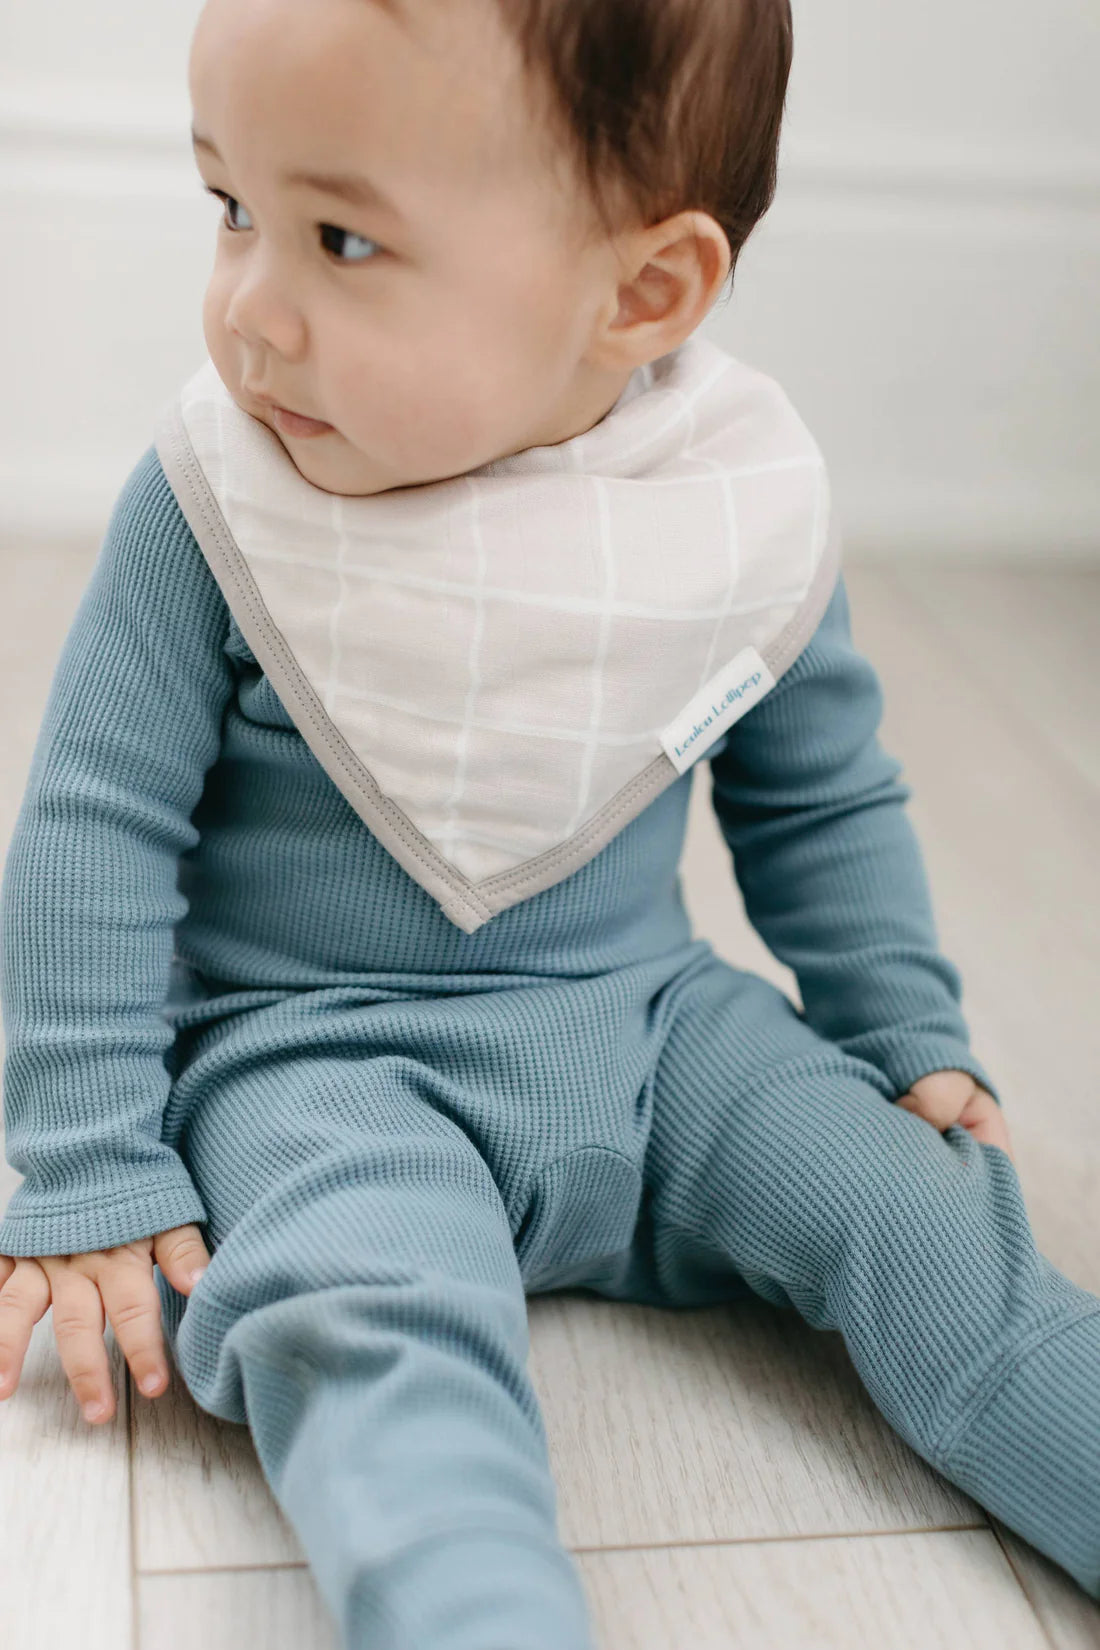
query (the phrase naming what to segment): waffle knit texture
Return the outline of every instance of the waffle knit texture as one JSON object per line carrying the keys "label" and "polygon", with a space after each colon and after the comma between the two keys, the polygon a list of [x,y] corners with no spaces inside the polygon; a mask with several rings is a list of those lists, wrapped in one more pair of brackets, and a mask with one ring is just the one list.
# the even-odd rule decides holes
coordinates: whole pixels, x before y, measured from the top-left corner
{"label": "waffle knit texture", "polygon": [[[254,662],[150,448],[125,484],[57,665],[0,888],[6,1156],[23,1177],[0,1224],[0,1254],[90,1251],[205,1217],[183,1162],[160,1140],[174,1027],[228,989],[239,1007],[296,990],[347,983],[461,990],[464,976],[584,977],[680,951],[692,937],[677,878],[692,769],[575,875],[466,935],[450,924],[384,851],[324,773]],[[713,799],[750,920],[774,953],[794,970],[810,1025],[880,1068],[898,1094],[927,1072],[952,1066],[970,1072],[996,1095],[992,1079],[970,1049],[957,969],[940,953],[920,850],[903,805],[910,794],[876,736],[883,698],[874,670],[852,645],[843,580],[813,641],[772,692],[712,748]]]}
{"label": "waffle knit texture", "polygon": [[877,743],[881,688],[853,644],[842,582],[812,642],[771,693],[710,750],[713,801],[751,922],[798,979],[803,1006],[693,937],[677,879],[692,772],[672,785],[578,872],[466,935],[394,861],[326,777],[245,645],[150,449],[126,484],[60,658],[5,870],[2,898],[7,1156],[23,1175],[0,1225],[0,1253],[33,1255],[107,1247],[191,1221],[202,1222],[213,1259],[186,1300],[156,1273],[169,1345],[192,1396],[209,1412],[250,1427],[266,1478],[299,1537],[348,1650],[592,1650],[581,1577],[559,1538],[546,1435],[529,1372],[525,1294],[571,1287],[656,1306],[697,1306],[754,1295],[841,1334],[857,1374],[888,1423],[926,1460],[1100,1595],[1100,1303],[1037,1254],[1012,1160],[956,1127],[942,1134],[890,1101],[926,1072],[955,1066],[994,1088],[969,1048],[956,969],[941,955],[899,765]]}

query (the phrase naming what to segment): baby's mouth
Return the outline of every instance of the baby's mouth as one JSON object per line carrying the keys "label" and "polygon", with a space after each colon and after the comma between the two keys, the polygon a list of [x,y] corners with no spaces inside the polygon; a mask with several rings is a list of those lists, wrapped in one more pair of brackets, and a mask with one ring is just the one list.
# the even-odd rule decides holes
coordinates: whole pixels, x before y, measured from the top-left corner
{"label": "baby's mouth", "polygon": [[331,432],[334,428],[330,424],[295,413],[278,406],[272,406],[270,410],[273,421],[280,433],[299,438],[309,438]]}
{"label": "baby's mouth", "polygon": [[300,438],[316,436],[332,430],[333,426],[325,422],[294,411],[279,404],[267,393],[258,391],[245,384],[242,388],[270,419],[281,433]]}

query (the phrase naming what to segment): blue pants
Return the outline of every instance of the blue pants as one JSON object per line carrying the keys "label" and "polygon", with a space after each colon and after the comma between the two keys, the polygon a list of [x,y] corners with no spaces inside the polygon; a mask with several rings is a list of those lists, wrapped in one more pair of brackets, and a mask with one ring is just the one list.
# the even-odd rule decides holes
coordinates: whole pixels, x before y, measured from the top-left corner
{"label": "blue pants", "polygon": [[1037,1252],[1011,1159],[955,1126],[944,1134],[894,1104],[882,1073],[813,1033],[782,992],[697,945],[683,970],[648,997],[631,969],[584,981],[598,1001],[599,1045],[569,1022],[567,985],[548,980],[434,998],[338,988],[305,992],[179,1033],[165,1133],[186,1160],[207,1208],[211,1264],[188,1300],[158,1277],[169,1343],[189,1392],[205,1411],[250,1426],[264,1474],[300,1540],[348,1650],[591,1650],[593,1641],[578,1571],[559,1539],[543,1422],[527,1370],[526,1294],[568,1287],[661,1307],[703,1306],[755,1294],[842,1335],[856,1371],[887,1421],[923,1458],[1100,1597],[1100,1298],[1073,1284]]}

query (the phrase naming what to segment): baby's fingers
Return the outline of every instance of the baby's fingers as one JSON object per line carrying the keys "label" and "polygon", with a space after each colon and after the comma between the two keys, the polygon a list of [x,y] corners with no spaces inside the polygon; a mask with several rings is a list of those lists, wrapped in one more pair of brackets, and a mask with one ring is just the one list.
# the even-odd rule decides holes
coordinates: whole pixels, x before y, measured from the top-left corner
{"label": "baby's fingers", "polygon": [[0,1399],[9,1397],[17,1387],[33,1327],[44,1315],[50,1305],[51,1293],[50,1283],[45,1273],[35,1260],[0,1256],[0,1265],[8,1272],[0,1288]]}
{"label": "baby's fingers", "polygon": [[86,1419],[92,1422],[106,1420],[113,1412],[113,1389],[107,1352],[103,1339],[104,1321],[102,1300],[96,1282],[75,1267],[64,1265],[51,1268],[48,1274],[53,1296],[53,1328],[62,1365]]}
{"label": "baby's fingers", "polygon": [[1015,1162],[1009,1133],[1002,1109],[992,1097],[983,1091],[978,1093],[962,1112],[959,1122],[972,1136],[985,1143],[998,1146]]}
{"label": "baby's fingers", "polygon": [[169,1376],[163,1346],[160,1296],[154,1279],[152,1255],[127,1255],[98,1274],[99,1288],[116,1337],[140,1391],[147,1396],[159,1395],[167,1387]]}

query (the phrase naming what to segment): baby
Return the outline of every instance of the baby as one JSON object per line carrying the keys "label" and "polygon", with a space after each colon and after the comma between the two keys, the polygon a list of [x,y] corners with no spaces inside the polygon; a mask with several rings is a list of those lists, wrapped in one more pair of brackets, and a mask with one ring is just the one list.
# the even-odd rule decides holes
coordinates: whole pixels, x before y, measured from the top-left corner
{"label": "baby", "polygon": [[[882,690],[853,641],[819,454],[780,390],[697,335],[770,200],[792,44],[786,0],[209,0],[190,61],[196,163],[224,210],[203,319],[209,356],[128,478],[59,661],[3,877],[6,1151],[23,1177],[0,1223],[0,1397],[15,1391],[32,1327],[52,1304],[60,1358],[90,1421],[113,1413],[103,1313],[142,1392],[165,1390],[167,1343],[198,1405],[249,1427],[271,1489],[296,1529],[346,1645],[384,1650],[592,1650],[581,1580],[560,1540],[543,1424],[527,1370],[526,1294],[568,1287],[653,1306],[705,1306],[753,1294],[839,1331],[875,1404],[912,1449],[1100,1597],[1100,1303],[1036,1252],[994,1083],[970,1050],[958,972],[941,953],[899,766],[877,742]],[[693,938],[677,876],[694,762],[702,756],[749,919],[798,979],[803,1006]]]}

